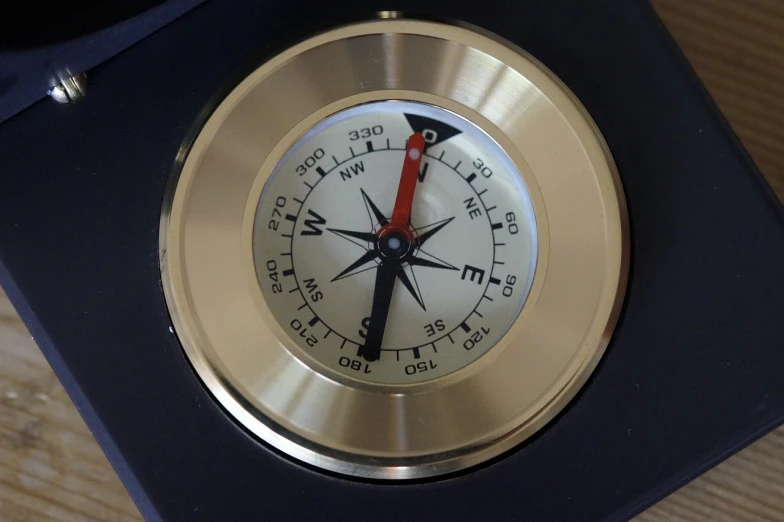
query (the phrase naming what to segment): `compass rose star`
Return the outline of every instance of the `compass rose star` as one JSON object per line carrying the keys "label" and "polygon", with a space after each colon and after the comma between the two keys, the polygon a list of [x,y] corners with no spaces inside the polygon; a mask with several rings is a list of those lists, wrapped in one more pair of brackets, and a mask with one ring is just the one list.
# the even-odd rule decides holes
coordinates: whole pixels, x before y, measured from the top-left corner
{"label": "compass rose star", "polygon": [[[363,249],[364,253],[330,281],[334,282],[377,268],[380,261],[381,255],[377,242],[378,237],[375,231],[389,224],[389,220],[363,189],[360,189],[364,205],[368,215],[371,231],[361,231],[332,228],[326,228],[329,232]],[[397,270],[395,276],[422,309],[427,310],[413,267],[430,268],[449,270],[458,270],[456,267],[422,249],[423,245],[452,221],[455,217],[451,217],[414,229],[415,237],[414,244],[415,248],[407,259],[403,261]]]}

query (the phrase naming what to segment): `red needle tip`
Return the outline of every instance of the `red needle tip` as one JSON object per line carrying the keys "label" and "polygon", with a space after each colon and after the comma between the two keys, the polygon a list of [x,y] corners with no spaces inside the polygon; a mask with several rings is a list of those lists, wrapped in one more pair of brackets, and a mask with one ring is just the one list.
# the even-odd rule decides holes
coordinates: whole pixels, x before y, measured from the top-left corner
{"label": "red needle tip", "polygon": [[408,139],[402,171],[395,204],[389,227],[410,236],[409,226],[411,211],[421,163],[425,145],[425,139],[421,133],[414,133]]}

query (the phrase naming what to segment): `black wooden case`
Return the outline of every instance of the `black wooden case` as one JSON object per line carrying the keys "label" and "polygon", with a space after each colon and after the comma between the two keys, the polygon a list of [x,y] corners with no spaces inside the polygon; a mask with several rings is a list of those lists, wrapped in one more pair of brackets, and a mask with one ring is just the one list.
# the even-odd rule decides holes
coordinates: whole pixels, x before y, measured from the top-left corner
{"label": "black wooden case", "polygon": [[[222,0],[206,2],[91,71],[89,91],[82,103],[65,107],[46,99],[0,124],[0,281],[147,519],[224,521],[233,520],[618,520],[628,518],[784,421],[784,212],[648,4],[642,0],[529,0],[522,2],[377,1],[347,2]],[[251,437],[219,407],[192,370],[173,332],[161,286],[158,258],[158,229],[165,188],[179,150],[222,94],[266,57],[313,31],[369,15],[380,9],[399,9],[416,16],[463,20],[497,33],[535,55],[573,90],[597,122],[616,159],[627,197],[632,241],[630,281],[621,317],[608,351],[588,384],[558,418],[520,447],[486,465],[444,478],[416,483],[373,483],[330,475],[288,459]]]}

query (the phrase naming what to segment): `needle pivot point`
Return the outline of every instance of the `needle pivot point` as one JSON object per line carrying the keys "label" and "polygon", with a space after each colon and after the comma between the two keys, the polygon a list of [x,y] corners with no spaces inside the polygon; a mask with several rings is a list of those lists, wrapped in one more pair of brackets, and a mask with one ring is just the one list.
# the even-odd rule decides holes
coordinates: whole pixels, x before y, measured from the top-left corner
{"label": "needle pivot point", "polygon": [[390,228],[379,238],[377,243],[379,251],[384,259],[397,260],[401,259],[409,253],[413,244],[409,235],[395,229]]}

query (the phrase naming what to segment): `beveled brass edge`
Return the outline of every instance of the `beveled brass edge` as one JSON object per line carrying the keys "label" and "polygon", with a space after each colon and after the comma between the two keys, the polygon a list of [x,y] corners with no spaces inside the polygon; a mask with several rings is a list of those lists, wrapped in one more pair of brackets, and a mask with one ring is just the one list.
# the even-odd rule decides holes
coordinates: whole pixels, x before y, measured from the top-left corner
{"label": "beveled brass edge", "polygon": [[[593,121],[585,109],[568,89],[564,88],[564,92],[568,93],[577,107],[582,110],[586,121],[593,126],[595,135],[604,149],[606,158],[610,166],[617,195],[621,224],[621,264],[614,304],[605,331],[604,346],[594,352],[594,357],[586,360],[574,378],[528,423],[502,437],[491,444],[492,454],[488,454],[488,448],[483,446],[484,451],[476,451],[468,455],[460,455],[458,463],[448,459],[435,466],[431,465],[428,472],[421,470],[414,476],[405,471],[405,466],[387,468],[387,472],[379,474],[379,469],[374,466],[364,470],[355,470],[354,475],[362,477],[382,479],[421,478],[452,472],[478,463],[506,451],[521,441],[520,433],[524,431],[532,433],[551,420],[560,410],[578,391],[600,359],[609,341],[611,333],[618,319],[622,305],[622,297],[625,292],[630,251],[629,244],[629,224],[619,176],[608,147]],[[211,112],[217,107],[221,101],[217,101],[205,114],[204,118],[195,128],[179,152],[166,189],[160,228],[160,257],[162,274],[167,271],[166,236],[174,193],[182,168],[193,140]],[[167,304],[171,303],[171,282],[168,277],[162,275],[164,292],[167,296]],[[493,35],[495,40],[520,52],[515,46]],[[176,328],[178,322],[176,311],[169,309]],[[322,466],[340,473],[345,471],[329,465]],[[523,51],[521,53],[533,62],[540,63]],[[552,79],[563,87],[563,83],[551,74]],[[457,24],[461,26],[474,28],[468,24]],[[295,456],[293,452],[278,448]],[[487,36],[486,31],[479,31]]]}

